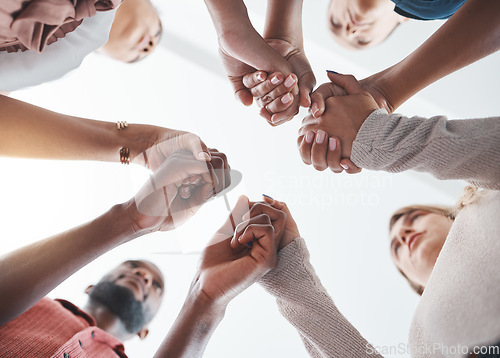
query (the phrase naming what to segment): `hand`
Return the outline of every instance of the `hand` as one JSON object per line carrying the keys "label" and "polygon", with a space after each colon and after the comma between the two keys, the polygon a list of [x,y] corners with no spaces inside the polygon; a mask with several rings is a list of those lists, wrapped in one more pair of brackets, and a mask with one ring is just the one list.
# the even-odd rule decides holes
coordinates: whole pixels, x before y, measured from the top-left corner
{"label": "hand", "polygon": [[[294,73],[293,77],[289,76],[285,76],[281,73],[274,73],[267,77],[267,81],[264,77],[266,73],[260,73],[250,74],[245,77],[243,82],[257,100],[257,103],[262,107],[261,114],[271,125],[278,125],[293,118],[298,112],[300,106],[307,108],[311,106],[311,101],[310,94],[315,85],[316,81],[310,65],[302,48],[282,39],[265,39],[269,44],[273,48],[288,61]],[[299,96],[293,96],[294,92],[290,93],[290,91],[298,81],[299,90]]]}
{"label": "hand", "polygon": [[183,150],[191,152],[194,160],[207,161],[211,159],[210,152],[204,142],[196,135],[192,133],[155,126],[148,125],[132,124],[124,130],[124,134],[129,135],[129,142],[135,144],[131,146],[131,162],[142,165],[154,171],[156,171],[169,156],[174,152]]}
{"label": "hand", "polygon": [[133,224],[133,232],[143,232],[171,230],[181,225],[195,213],[209,199],[230,185],[229,167],[226,156],[215,149],[210,150],[211,160],[207,162],[195,160],[190,152],[176,152],[169,156],[133,198],[137,210],[134,215]]}
{"label": "hand", "polygon": [[[233,87],[236,98],[247,106],[251,105],[253,101],[252,93],[243,85],[243,77],[258,70],[264,71],[268,73],[276,72],[280,72],[287,76],[292,72],[291,67],[288,62],[269,45],[264,40],[251,26],[234,27],[231,31],[226,32],[219,36],[219,51],[229,79]],[[294,86],[293,90],[298,92],[297,88]]]}
{"label": "hand", "polygon": [[[329,98],[335,96],[342,96],[347,95],[347,92],[340,86],[334,80],[338,74],[329,72],[327,72],[327,75],[332,82],[325,83],[318,87],[311,95],[311,107],[310,112],[313,117],[316,118],[320,117],[324,112],[325,108],[325,101]],[[371,94],[371,95],[377,104],[379,108],[385,109],[389,113],[393,113],[394,107],[388,97],[384,92],[382,84],[388,70],[386,70],[359,81],[364,90]]]}
{"label": "hand", "polygon": [[[262,213],[247,220],[243,220],[243,214],[249,210],[250,203],[246,197],[241,196],[225,223],[215,234],[202,254],[201,261],[190,291],[206,303],[221,306],[225,306],[235,297],[255,282],[276,265],[277,255],[275,230],[268,215]],[[251,247],[241,244],[231,245],[235,229],[246,242],[254,242]]]}
{"label": "hand", "polygon": [[[335,172],[341,172],[343,168],[340,164],[340,158],[350,159],[352,144],[363,122],[375,110],[379,108],[369,93],[364,90],[354,77],[335,74],[330,74],[332,81],[341,87],[347,92],[347,96],[337,96],[329,97],[326,101],[326,109],[320,118],[315,118],[310,115],[304,118],[302,127],[299,131],[298,144],[303,161],[307,164],[313,163],[316,169],[323,170],[328,167]],[[357,172],[359,168],[355,167],[353,162],[344,162],[351,172]],[[327,140],[326,137],[334,137]]]}
{"label": "hand", "polygon": [[[270,218],[275,234],[275,240],[278,251],[287,245],[300,235],[298,228],[286,204],[282,202],[275,200],[269,196],[263,195],[263,201],[259,202],[249,202],[250,210],[243,215],[241,220],[244,220],[236,225],[231,242],[231,246],[236,248],[240,245],[250,245],[251,239],[242,235],[245,227],[245,221],[262,215],[266,215]],[[236,217],[233,222],[233,224],[237,222]]]}

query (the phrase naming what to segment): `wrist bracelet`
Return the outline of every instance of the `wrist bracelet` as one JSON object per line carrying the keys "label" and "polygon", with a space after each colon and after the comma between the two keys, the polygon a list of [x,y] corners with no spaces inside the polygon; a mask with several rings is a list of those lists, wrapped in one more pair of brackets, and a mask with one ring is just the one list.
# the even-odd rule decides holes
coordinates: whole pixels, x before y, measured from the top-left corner
{"label": "wrist bracelet", "polygon": [[117,124],[117,129],[119,130],[124,129],[128,127],[128,123],[125,121],[118,121]]}

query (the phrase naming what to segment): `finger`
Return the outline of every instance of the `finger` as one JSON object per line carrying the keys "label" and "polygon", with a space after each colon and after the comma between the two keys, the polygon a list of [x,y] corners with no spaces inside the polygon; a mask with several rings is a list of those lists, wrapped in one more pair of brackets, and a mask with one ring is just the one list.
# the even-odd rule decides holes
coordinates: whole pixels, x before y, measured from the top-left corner
{"label": "finger", "polygon": [[206,145],[200,138],[200,137],[195,134],[191,133],[186,133],[181,135],[180,139],[181,149],[189,150],[198,160],[209,161],[211,157],[208,149]]}
{"label": "finger", "polygon": [[243,219],[247,219],[258,216],[263,214],[267,215],[270,219],[272,224],[275,229],[275,233],[278,238],[283,231],[285,225],[286,217],[285,213],[271,206],[266,203],[258,202],[251,206],[250,211],[243,215]]}
{"label": "finger", "polygon": [[[245,220],[238,224],[234,232],[233,237],[230,242],[231,247],[235,248],[242,244],[248,244],[248,241],[244,241],[240,240],[240,238],[243,234],[246,228],[250,225],[271,225],[271,220],[269,216],[265,214],[261,214],[246,220]],[[252,241],[251,238],[249,241]]]}
{"label": "finger", "polygon": [[[233,237],[234,231],[238,225],[243,221],[242,218],[243,215],[250,210],[249,198],[243,195],[238,198],[238,199],[235,205],[223,225],[219,228],[218,233],[224,235],[219,235],[223,240],[228,238]],[[210,243],[215,244],[214,240],[211,240]]]}
{"label": "finger", "polygon": [[276,250],[274,244],[274,227],[270,224],[251,224],[245,228],[243,232],[238,239],[239,243],[244,245],[249,243],[255,240],[259,241],[260,246],[261,246],[267,251],[271,251]]}
{"label": "finger", "polygon": [[[229,79],[233,87],[236,99],[246,106],[250,106],[253,102],[253,97],[250,91],[244,86],[242,81],[242,77],[230,76],[229,75]],[[248,72],[252,72],[255,70],[251,70]]]}
{"label": "finger", "polygon": [[263,71],[257,71],[255,72],[250,74],[244,75],[242,81],[244,86],[249,89],[252,89],[263,82],[268,78],[267,73]]}
{"label": "finger", "polygon": [[354,76],[350,75],[343,75],[331,72],[328,72],[327,74],[332,83],[336,84],[343,88],[349,95],[362,93],[364,90],[363,88]]}
{"label": "finger", "polygon": [[311,156],[312,144],[314,140],[315,134],[315,132],[310,131],[308,132],[307,132],[302,141],[302,142],[299,147],[299,151],[302,159],[304,163],[308,165],[312,164]]}
{"label": "finger", "polygon": [[327,162],[328,142],[327,133],[322,130],[318,130],[316,134],[315,139],[312,145],[311,154],[311,158],[312,164],[315,169],[319,171],[324,171],[328,166]]}
{"label": "finger", "polygon": [[342,173],[343,169],[340,164],[341,158],[341,148],[340,141],[334,137],[330,137],[328,141],[328,145],[327,162],[328,166],[332,172],[337,173]]}
{"label": "finger", "polygon": [[278,87],[283,82],[284,78],[283,74],[279,72],[276,72],[269,75],[266,80],[250,89],[253,96],[256,97],[261,97],[266,95]]}
{"label": "finger", "polygon": [[[283,111],[273,114],[271,119],[272,123],[276,125],[280,125],[292,119],[299,111],[299,97],[298,95],[293,98],[293,102],[288,108]],[[283,101],[287,101],[290,99],[288,98]],[[291,94],[289,94],[282,97],[288,96]]]}
{"label": "finger", "polygon": [[347,94],[345,90],[341,87],[332,83],[324,83],[315,90],[311,95],[311,102],[312,102],[310,111],[313,117],[317,118],[321,116],[324,112],[326,108],[326,104],[325,101],[329,98],[335,96],[341,96]]}
{"label": "finger", "polygon": [[343,169],[349,174],[355,174],[361,172],[362,168],[357,167],[350,159],[346,158],[345,158],[341,160],[340,164]]}
{"label": "finger", "polygon": [[304,136],[309,132],[311,131],[316,132],[317,128],[317,123],[311,122],[310,122],[311,124],[304,125],[299,129],[298,134],[300,136]]}
{"label": "finger", "polygon": [[264,118],[267,122],[273,126],[275,126],[274,125],[271,120],[272,120],[272,114],[269,113],[265,107],[260,109],[260,116]]}
{"label": "finger", "polygon": [[290,78],[292,82],[292,85],[295,84],[295,75],[291,74],[287,78],[284,83],[281,84],[260,96],[257,96],[257,102],[259,107],[263,107],[267,105],[273,101],[285,95],[291,91],[291,88],[286,85]]}
{"label": "finger", "polygon": [[223,190],[228,187],[231,183],[230,169],[229,162],[228,162],[226,154],[217,150],[218,149],[213,149],[215,150],[211,150],[212,157],[213,156],[215,156],[221,159],[223,164],[224,165],[217,169],[221,171],[220,173],[222,177],[223,176],[224,179],[222,189]]}
{"label": "finger", "polygon": [[186,199],[190,198],[192,190],[189,184],[188,185],[184,185],[184,183],[179,189],[178,191],[181,198]]}

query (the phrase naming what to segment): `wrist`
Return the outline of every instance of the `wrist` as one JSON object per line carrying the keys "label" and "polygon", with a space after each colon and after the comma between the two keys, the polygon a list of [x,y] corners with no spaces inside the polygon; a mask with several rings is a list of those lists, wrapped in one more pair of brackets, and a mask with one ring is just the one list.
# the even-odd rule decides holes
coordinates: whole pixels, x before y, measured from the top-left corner
{"label": "wrist", "polygon": [[112,232],[112,236],[117,245],[123,244],[143,235],[148,233],[148,231],[137,227],[135,223],[135,218],[137,215],[137,209],[134,198],[128,201],[120,204],[117,204],[110,208],[104,215],[108,223],[108,227]]}

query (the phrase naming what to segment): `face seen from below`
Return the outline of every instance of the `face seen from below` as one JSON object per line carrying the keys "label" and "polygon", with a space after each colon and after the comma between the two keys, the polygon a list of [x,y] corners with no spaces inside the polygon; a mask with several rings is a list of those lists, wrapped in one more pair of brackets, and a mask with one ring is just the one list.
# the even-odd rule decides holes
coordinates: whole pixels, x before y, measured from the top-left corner
{"label": "face seen from below", "polygon": [[390,245],[391,257],[395,265],[412,281],[424,287],[425,287],[440,252],[451,228],[453,221],[443,215],[432,213],[422,210],[415,210],[405,214],[395,222],[390,232],[390,237],[391,241]]}
{"label": "face seen from below", "polygon": [[161,21],[155,9],[149,0],[124,0],[117,10],[109,36],[108,42],[102,47],[100,51],[112,58],[120,61],[130,63],[139,61],[153,52],[157,45],[160,39],[162,31]]}
{"label": "face seen from below", "polygon": [[[122,263],[106,275],[94,286],[90,286],[87,291],[92,299],[107,307],[123,324],[127,332],[131,335],[138,333],[141,338],[147,336],[147,325],[153,318],[156,314],[162,301],[164,293],[164,279],[162,274],[156,266],[150,262],[141,260],[131,260]],[[146,332],[142,337],[142,331]]]}
{"label": "face seen from below", "polygon": [[328,19],[329,27],[334,38],[341,45],[349,49],[363,49],[375,46],[384,41],[391,32],[401,23],[408,20],[408,19],[394,12],[394,4],[389,0],[331,0],[328,10]]}

